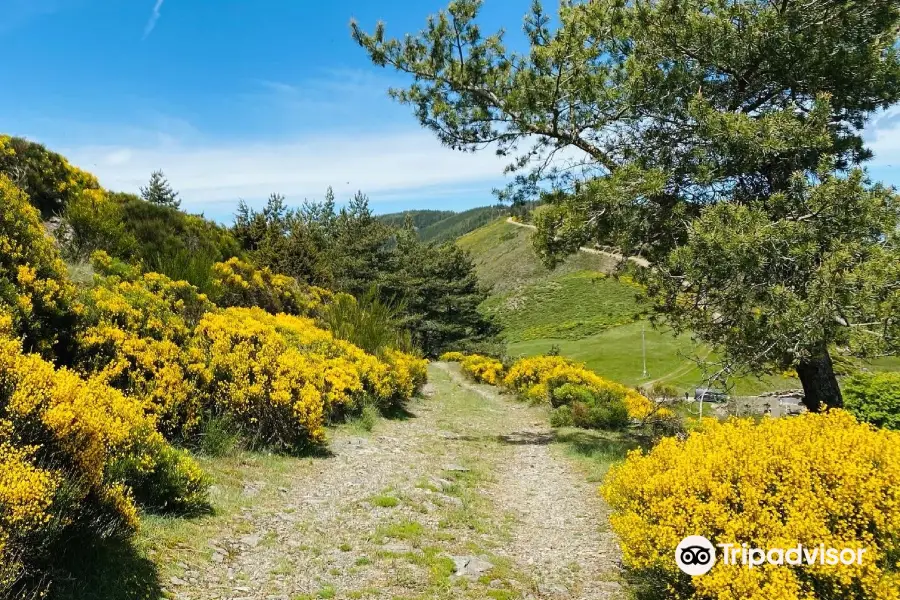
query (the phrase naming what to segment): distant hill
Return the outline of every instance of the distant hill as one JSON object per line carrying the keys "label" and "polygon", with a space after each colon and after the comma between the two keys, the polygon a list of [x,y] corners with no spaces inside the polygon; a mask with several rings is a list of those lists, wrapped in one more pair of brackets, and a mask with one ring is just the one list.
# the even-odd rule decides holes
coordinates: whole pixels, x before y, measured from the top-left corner
{"label": "distant hill", "polygon": [[410,215],[416,228],[420,239],[425,242],[433,242],[440,243],[454,240],[478,228],[507,213],[507,208],[499,205],[473,208],[469,210],[460,212],[433,210],[416,210],[380,215],[379,219],[393,226],[402,226],[405,221],[406,215]]}
{"label": "distant hill", "polygon": [[394,227],[400,227],[404,225],[407,214],[411,217],[416,228],[419,229],[425,228],[457,214],[453,211],[429,210],[413,210],[401,212],[379,215],[378,219]]}

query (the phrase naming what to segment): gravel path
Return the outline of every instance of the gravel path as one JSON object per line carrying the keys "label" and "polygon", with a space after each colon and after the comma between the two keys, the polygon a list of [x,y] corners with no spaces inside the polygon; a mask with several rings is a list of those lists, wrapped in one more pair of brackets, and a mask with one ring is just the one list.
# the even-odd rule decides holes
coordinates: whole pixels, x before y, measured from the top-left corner
{"label": "gravel path", "polygon": [[182,572],[164,583],[168,596],[184,600],[237,599],[394,598],[415,599],[452,598],[595,599],[619,597],[618,550],[608,529],[606,510],[596,491],[552,445],[544,413],[501,397],[494,389],[465,382],[455,366],[437,362],[430,367],[430,382],[423,399],[412,404],[409,419],[380,422],[369,437],[340,434],[330,443],[334,455],[297,474],[275,494],[258,493],[266,482],[246,482],[244,494],[259,494],[260,500],[224,521],[204,554],[185,564]]}

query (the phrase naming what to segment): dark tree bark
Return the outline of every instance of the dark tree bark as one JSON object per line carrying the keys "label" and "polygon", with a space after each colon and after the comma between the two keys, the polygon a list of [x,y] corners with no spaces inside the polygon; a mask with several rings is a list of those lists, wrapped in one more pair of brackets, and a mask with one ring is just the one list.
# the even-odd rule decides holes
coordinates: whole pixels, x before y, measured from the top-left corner
{"label": "dark tree bark", "polygon": [[800,362],[796,369],[804,390],[804,403],[809,411],[816,412],[830,408],[843,408],[842,396],[834,370],[832,361],[827,348],[823,348],[819,355]]}

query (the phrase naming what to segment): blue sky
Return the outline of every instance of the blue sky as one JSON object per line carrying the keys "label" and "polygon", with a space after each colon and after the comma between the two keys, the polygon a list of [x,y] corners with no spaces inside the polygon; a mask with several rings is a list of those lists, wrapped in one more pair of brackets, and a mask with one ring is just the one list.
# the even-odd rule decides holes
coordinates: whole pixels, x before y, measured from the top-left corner
{"label": "blue sky", "polygon": [[[503,163],[490,153],[462,154],[444,148],[414,120],[409,108],[394,104],[386,95],[387,86],[404,83],[391,72],[373,67],[350,38],[348,22],[355,16],[367,30],[382,18],[393,36],[421,29],[427,16],[445,6],[447,0],[333,0],[322,2],[291,0],[0,0],[0,40],[7,58],[1,66],[5,93],[0,94],[0,131],[29,137],[67,155],[74,163],[98,175],[107,188],[133,192],[159,167],[182,194],[184,208],[228,222],[239,199],[261,203],[270,192],[284,193],[292,204],[321,196],[330,184],[342,201],[359,189],[367,193],[378,213],[414,208],[462,209],[493,202],[491,189],[503,185]],[[876,118],[866,135],[878,155],[869,169],[876,178],[900,185],[900,110]],[[531,0],[486,0],[483,21],[489,31],[505,25],[515,36]]]}

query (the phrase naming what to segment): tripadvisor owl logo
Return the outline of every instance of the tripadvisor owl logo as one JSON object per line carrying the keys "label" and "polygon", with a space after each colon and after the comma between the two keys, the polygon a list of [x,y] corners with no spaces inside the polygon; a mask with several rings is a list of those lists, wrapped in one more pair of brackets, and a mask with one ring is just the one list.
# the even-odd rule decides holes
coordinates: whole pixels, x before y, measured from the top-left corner
{"label": "tripadvisor owl logo", "polygon": [[709,572],[715,563],[715,547],[706,537],[693,535],[685,538],[679,543],[676,549],[675,556],[676,562],[681,571],[689,575],[703,575]]}
{"label": "tripadvisor owl logo", "polygon": [[800,544],[788,549],[778,548],[762,549],[748,546],[750,544],[721,543],[714,546],[706,537],[693,535],[685,538],[676,546],[675,559],[680,570],[686,574],[694,576],[707,574],[716,562],[716,546],[721,550],[721,558],[724,565],[739,565],[752,569],[768,564],[773,565],[808,566],[817,565],[821,566],[862,565],[866,548],[838,548],[827,547],[823,544],[809,546]]}

